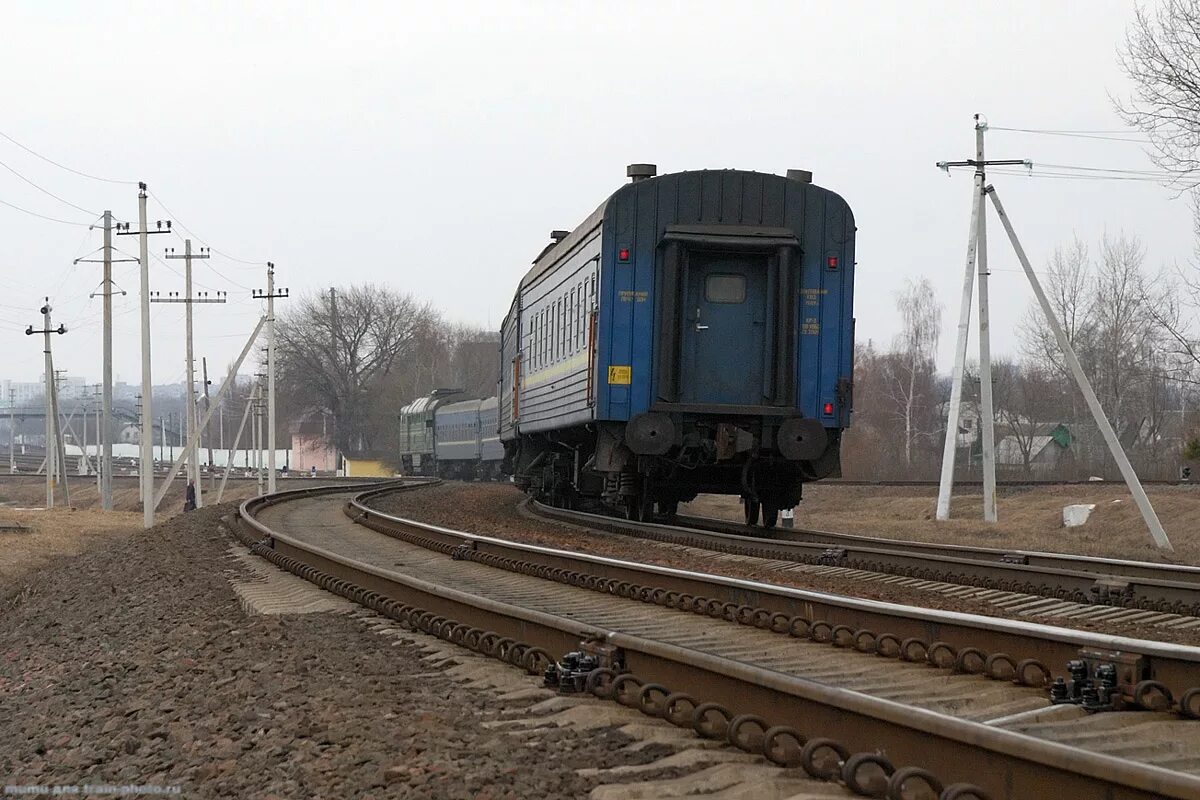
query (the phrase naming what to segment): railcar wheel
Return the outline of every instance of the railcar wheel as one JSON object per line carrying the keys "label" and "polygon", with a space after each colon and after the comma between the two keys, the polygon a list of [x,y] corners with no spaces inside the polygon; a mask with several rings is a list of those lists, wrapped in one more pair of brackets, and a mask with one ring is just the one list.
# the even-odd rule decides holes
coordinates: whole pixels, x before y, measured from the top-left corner
{"label": "railcar wheel", "polygon": [[746,524],[752,526],[757,524],[759,520],[760,510],[760,505],[757,501],[747,498],[743,498],[744,517]]}
{"label": "railcar wheel", "polygon": [[658,501],[657,506],[657,515],[659,519],[664,522],[674,522],[678,512],[679,500],[668,500],[666,501]]}
{"label": "railcar wheel", "polygon": [[766,529],[772,529],[776,527],[778,521],[779,511],[777,507],[771,505],[763,504],[762,509],[762,526]]}

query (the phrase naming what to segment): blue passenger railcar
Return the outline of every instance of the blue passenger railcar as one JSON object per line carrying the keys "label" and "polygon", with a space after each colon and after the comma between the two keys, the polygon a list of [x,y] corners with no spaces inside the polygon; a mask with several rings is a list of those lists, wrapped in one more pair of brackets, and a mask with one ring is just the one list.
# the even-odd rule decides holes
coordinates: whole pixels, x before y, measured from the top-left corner
{"label": "blue passenger railcar", "polygon": [[834,474],[839,468],[840,433],[848,425],[852,398],[854,219],[848,204],[836,193],[812,184],[809,172],[792,171],[785,176],[734,170],[681,172],[656,177],[653,165],[632,165],[631,179],[573,231],[556,233],[521,282],[501,332],[500,435],[515,482],[555,503],[583,504],[596,499],[638,518],[673,514],[677,504],[703,492],[741,494],[750,520],[773,524],[778,510],[799,501],[802,483]]}
{"label": "blue passenger railcar", "polygon": [[443,405],[437,408],[434,417],[434,449],[436,457],[436,475],[466,480],[495,478],[504,453],[498,435],[497,399],[492,397],[482,400],[467,400]]}

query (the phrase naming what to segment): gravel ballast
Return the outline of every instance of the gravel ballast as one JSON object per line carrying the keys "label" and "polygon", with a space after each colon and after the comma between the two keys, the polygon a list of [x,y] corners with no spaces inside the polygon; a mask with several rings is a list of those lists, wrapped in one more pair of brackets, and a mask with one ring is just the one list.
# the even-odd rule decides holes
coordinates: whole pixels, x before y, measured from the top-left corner
{"label": "gravel ballast", "polygon": [[5,786],[176,786],[180,797],[477,798],[584,797],[599,781],[577,775],[574,769],[629,761],[616,751],[630,740],[613,729],[587,735],[567,729],[542,736],[536,748],[510,734],[482,727],[481,722],[498,718],[504,705],[482,690],[469,689],[431,669],[414,643],[394,642],[370,631],[360,618],[344,613],[268,616],[246,614],[228,583],[238,564],[228,556],[231,539],[218,522],[232,508],[223,505],[184,515],[145,532],[54,564],[29,578],[30,588],[0,614],[0,797]]}

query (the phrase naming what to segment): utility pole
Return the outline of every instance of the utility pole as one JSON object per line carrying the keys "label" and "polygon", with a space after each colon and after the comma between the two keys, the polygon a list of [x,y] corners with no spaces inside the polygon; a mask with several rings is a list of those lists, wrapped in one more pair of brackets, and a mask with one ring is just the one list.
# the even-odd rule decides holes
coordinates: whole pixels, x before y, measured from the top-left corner
{"label": "utility pole", "polygon": [[141,413],[142,434],[140,438],[140,495],[143,500],[143,528],[151,528],[154,523],[154,506],[150,501],[153,496],[153,461],[152,442],[146,432],[152,432],[153,423],[152,404],[150,301],[148,254],[148,235],[152,233],[171,233],[171,223],[159,220],[155,231],[149,230],[147,222],[147,185],[139,181],[138,205],[139,209],[139,230],[130,232],[128,222],[118,227],[117,235],[132,235],[136,233],[139,237],[141,341],[142,364],[141,369],[142,396]]}
{"label": "utility pole", "polygon": [[983,206],[986,182],[986,165],[1032,165],[1026,160],[986,160],[984,156],[984,134],[988,126],[980,114],[975,114],[976,158],[958,162],[938,162],[938,167],[947,170],[951,167],[970,166],[975,168],[971,219],[954,367],[936,512],[936,519],[949,520],[955,458],[961,408],[962,386],[969,335],[971,302],[976,265],[979,284],[980,409],[982,446],[983,496],[983,517],[986,522],[996,522],[994,418],[990,350],[986,229],[986,216]]}
{"label": "utility pole", "polygon": [[255,299],[267,299],[267,383],[267,448],[268,492],[272,493],[276,492],[276,403],[274,354],[275,346],[275,325],[274,302],[275,298],[285,298],[289,296],[287,287],[276,293],[274,279],[274,263],[267,262],[267,292],[256,291],[252,294]]}
{"label": "utility pole", "polygon": [[114,228],[111,210],[103,213],[103,229],[104,235],[101,259],[78,258],[75,263],[103,263],[103,279],[100,292],[91,293],[90,298],[100,294],[103,298],[103,376],[102,421],[99,425],[99,441],[102,452],[98,458],[99,490],[102,508],[106,510],[112,510],[112,402],[112,296],[117,293],[125,295],[125,290],[115,292],[112,277],[112,264],[136,261],[136,259],[113,259],[112,237]]}
{"label": "utility pole", "polygon": [[[68,475],[64,439],[64,425],[60,416],[60,409],[58,393],[59,377],[55,371],[55,378],[51,383],[51,406],[54,419],[55,440],[54,445],[56,481],[61,481],[65,504],[68,508],[70,504]],[[51,354],[50,359],[51,366],[53,369],[53,359]],[[69,425],[71,419],[67,418],[65,425]]]}
{"label": "utility pole", "polygon": [[[138,437],[139,445],[144,437],[147,435],[145,430],[142,425],[142,418],[141,414],[142,406],[140,394],[135,394],[135,412],[137,416],[136,426],[138,431]],[[142,478],[144,464],[139,458],[137,475],[138,475],[139,502],[145,502],[143,492],[145,487]],[[152,429],[149,435],[152,437]]]}
{"label": "utility pole", "polygon": [[87,450],[87,434],[89,411],[85,400],[83,411],[82,420],[82,454],[79,466],[80,474],[85,476],[88,475],[89,462],[89,458]]}
{"label": "utility pole", "polygon": [[260,380],[255,389],[254,412],[254,427],[253,431],[254,445],[254,466],[257,482],[257,493],[260,497],[263,493],[262,456],[262,426],[261,375]]}
{"label": "utility pole", "polygon": [[[104,482],[104,475],[108,473],[103,461],[103,455],[98,449],[97,458],[97,468],[96,473],[98,493],[101,497],[103,509]],[[99,447],[102,448],[104,440],[108,437],[101,433],[101,415],[102,407],[98,405],[94,407],[95,413],[95,421]],[[102,397],[103,393],[101,385],[97,384],[93,386],[93,398]],[[111,454],[111,443],[110,445],[110,456]]]}
{"label": "utility pole", "polygon": [[[189,436],[197,427],[199,417],[196,398],[193,338],[193,305],[200,303],[226,303],[225,291],[218,291],[215,297],[209,298],[207,291],[195,296],[192,289],[192,259],[209,259],[209,248],[201,247],[198,253],[193,253],[191,239],[185,239],[185,251],[183,255],[175,254],[174,248],[167,248],[165,259],[185,259],[185,291],[182,297],[172,291],[167,298],[160,297],[157,292],[150,302],[183,303],[186,308],[186,412],[186,430]],[[188,451],[187,460],[187,477],[195,488],[197,508],[202,506],[202,494],[198,439]]]}
{"label": "utility pole", "polygon": [[[220,405],[235,382],[237,373],[254,344],[266,323],[266,319],[264,315],[259,320],[243,347],[242,351],[231,366],[229,372],[218,390],[215,400]],[[156,508],[167,492],[173,480],[175,471],[181,466],[183,456],[169,467],[167,476],[158,490],[153,502]],[[205,413],[205,417],[201,422],[201,428],[211,420],[211,410]]]}
{"label": "utility pole", "polygon": [[10,475],[16,474],[15,451],[15,390],[10,385],[9,398],[9,419],[10,423],[9,430],[10,445],[9,450],[9,459]]}
{"label": "utility pole", "polygon": [[995,521],[995,482],[994,441],[992,427],[990,357],[988,340],[987,271],[985,205],[989,200],[1002,224],[1012,247],[1031,286],[1070,371],[1118,467],[1152,537],[1159,548],[1171,552],[1173,548],[1088,379],[1033,269],[994,187],[986,184],[985,167],[989,165],[1020,165],[1032,168],[1032,162],[1025,160],[984,160],[983,136],[988,124],[976,115],[976,159],[958,162],[939,162],[937,166],[948,171],[950,167],[974,166],[975,172],[972,211],[972,228],[968,243],[968,255],[947,431],[937,509],[937,519],[947,519],[953,479],[953,467],[960,409],[961,384],[966,352],[971,294],[972,263],[978,256],[978,274],[980,282],[981,394],[983,435],[985,520]]}
{"label": "utility pole", "polygon": [[53,332],[62,335],[67,332],[61,322],[57,329],[51,327],[51,308],[48,297],[40,310],[43,316],[43,330],[34,330],[32,325],[27,326],[26,335],[44,334],[45,388],[46,450],[47,457],[46,470],[46,508],[54,508],[54,475],[52,453],[58,449],[57,440],[57,407],[55,401],[54,371],[50,336]]}
{"label": "utility pole", "polygon": [[[211,406],[209,396],[209,390],[210,382],[207,376],[207,359],[202,357],[202,368],[204,403],[204,407],[207,419],[211,420]],[[215,476],[213,456],[213,451],[211,439],[211,422],[205,424],[203,433],[207,448],[208,463],[210,474],[210,480],[215,483]],[[199,491],[197,491],[197,505],[199,506],[200,498]]]}

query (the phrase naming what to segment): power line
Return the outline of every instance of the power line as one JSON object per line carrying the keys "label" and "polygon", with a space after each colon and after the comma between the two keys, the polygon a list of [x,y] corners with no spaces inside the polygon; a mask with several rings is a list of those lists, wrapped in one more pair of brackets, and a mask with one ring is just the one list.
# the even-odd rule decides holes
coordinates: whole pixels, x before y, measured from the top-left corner
{"label": "power line", "polygon": [[77,210],[96,216],[100,216],[98,213],[75,204],[53,193],[31,180],[3,161],[0,161],[0,165],[6,169],[21,180],[56,200]]}
{"label": "power line", "polygon": [[1139,170],[1068,165],[1038,162],[1035,166],[1090,172],[1116,173],[1123,174],[1131,174],[1164,177],[1172,177],[1171,173],[1164,170]]}
{"label": "power line", "polygon": [[1042,135],[1112,141],[1128,142],[1142,144],[1149,144],[1148,139],[1140,138],[1129,138],[1136,132],[1130,131],[1087,131],[1019,128],[1013,127],[990,126],[989,130],[1003,131]]}
{"label": "power line", "polygon": [[256,266],[262,266],[268,263],[241,259],[222,251],[214,247],[194,231],[183,224],[175,214],[168,208],[165,205],[157,195],[152,192],[148,192],[163,209],[167,215],[171,217],[178,227],[195,238],[198,242],[207,246],[209,251],[217,254],[229,260],[247,265]]}
{"label": "power line", "polygon": [[121,180],[106,178],[94,175],[78,170],[74,169],[45,156],[17,141],[2,131],[0,131],[0,136],[29,153],[42,160],[64,170],[83,177],[102,182],[117,184],[134,185],[138,181]]}
{"label": "power line", "polygon": [[83,227],[89,227],[94,223],[88,222],[78,222],[44,215],[16,205],[4,200],[0,200],[0,204],[21,212],[44,220],[58,223]]}
{"label": "power line", "polygon": [[[1038,170],[1034,167],[1027,170],[996,168],[992,173],[1035,179],[1058,179],[1104,181],[1108,180],[1153,183],[1160,184],[1164,181],[1172,179],[1168,174],[1156,175],[1149,174],[1145,175],[1132,174],[1128,175],[1116,174],[1084,174],[1068,172]],[[957,171],[969,171],[969,168],[949,167]]]}

